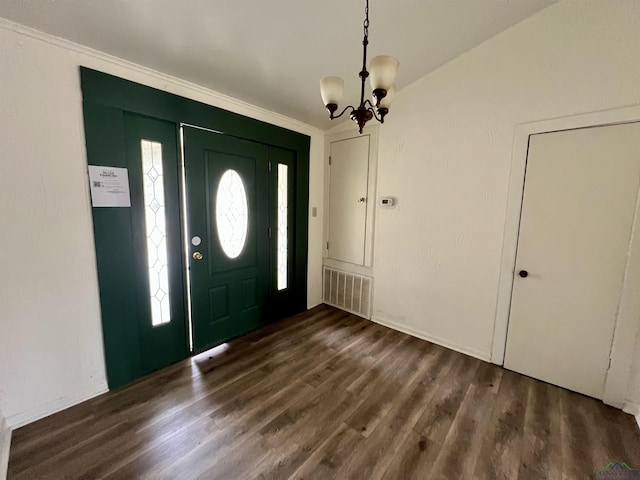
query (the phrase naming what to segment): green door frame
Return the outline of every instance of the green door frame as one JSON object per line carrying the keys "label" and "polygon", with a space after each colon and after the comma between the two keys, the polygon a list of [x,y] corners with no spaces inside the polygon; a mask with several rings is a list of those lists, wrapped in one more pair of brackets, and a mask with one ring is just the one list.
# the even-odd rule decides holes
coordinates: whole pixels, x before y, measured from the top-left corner
{"label": "green door frame", "polygon": [[[84,67],[80,67],[88,164],[126,167],[125,112],[133,113],[174,123],[177,139],[180,125],[189,124],[217,131],[236,137],[291,151],[295,156],[294,247],[294,265],[288,301],[287,314],[307,310],[308,222],[309,188],[309,158],[310,138],[305,135],[205,104]],[[97,208],[93,208],[93,222],[101,306],[108,383],[111,390],[147,373],[142,366],[137,338],[131,338],[130,321],[135,314],[136,290],[141,283],[139,269],[135,269],[135,260],[141,253],[136,249],[130,208],[112,209],[109,215]],[[108,234],[115,231],[120,232],[117,236]]]}

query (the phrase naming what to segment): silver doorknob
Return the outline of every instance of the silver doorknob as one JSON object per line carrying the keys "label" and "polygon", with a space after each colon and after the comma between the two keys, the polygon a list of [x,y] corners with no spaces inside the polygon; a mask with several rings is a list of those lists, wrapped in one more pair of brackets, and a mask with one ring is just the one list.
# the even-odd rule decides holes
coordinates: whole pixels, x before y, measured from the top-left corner
{"label": "silver doorknob", "polygon": [[363,203],[367,200],[366,199],[365,197],[361,197],[358,199],[358,203]]}
{"label": "silver doorknob", "polygon": [[196,260],[202,260],[203,256],[200,252],[197,251],[193,253],[192,257]]}

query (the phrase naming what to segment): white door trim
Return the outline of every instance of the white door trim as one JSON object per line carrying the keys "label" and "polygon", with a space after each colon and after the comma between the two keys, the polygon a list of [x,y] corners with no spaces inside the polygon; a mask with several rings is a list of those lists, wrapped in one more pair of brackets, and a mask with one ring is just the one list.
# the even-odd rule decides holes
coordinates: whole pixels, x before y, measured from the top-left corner
{"label": "white door trim", "polygon": [[[530,135],[572,129],[629,123],[640,121],[640,105],[521,124],[515,126],[507,202],[501,262],[491,358],[492,363],[503,365],[505,352],[519,231],[529,139]],[[633,301],[627,293],[632,287],[631,283],[637,275],[628,275],[635,256],[631,250],[625,285],[612,345],[611,364],[606,380],[604,402],[619,407],[623,406],[626,398],[635,340],[640,332],[640,324],[637,319],[623,313],[632,309],[631,304],[624,308],[626,304]],[[634,234],[636,229],[637,212],[634,221]],[[640,291],[640,278],[638,278],[638,291]],[[640,265],[640,248],[637,257]]]}

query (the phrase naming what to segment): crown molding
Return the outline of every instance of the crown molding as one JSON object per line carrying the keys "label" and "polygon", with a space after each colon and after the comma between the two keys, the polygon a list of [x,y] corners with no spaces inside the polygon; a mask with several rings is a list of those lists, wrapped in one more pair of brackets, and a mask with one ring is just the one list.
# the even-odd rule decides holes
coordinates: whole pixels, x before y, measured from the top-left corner
{"label": "crown molding", "polygon": [[172,76],[92,48],[24,25],[4,18],[0,17],[0,29],[20,34],[69,51],[88,56],[137,73],[152,77],[157,80],[176,87],[189,90],[209,98],[210,102],[204,102],[220,108],[224,108],[239,114],[246,114],[248,110],[254,118],[267,120],[285,128],[295,130],[301,133],[324,135],[324,130],[293,118],[226,95],[219,92],[177,77]]}

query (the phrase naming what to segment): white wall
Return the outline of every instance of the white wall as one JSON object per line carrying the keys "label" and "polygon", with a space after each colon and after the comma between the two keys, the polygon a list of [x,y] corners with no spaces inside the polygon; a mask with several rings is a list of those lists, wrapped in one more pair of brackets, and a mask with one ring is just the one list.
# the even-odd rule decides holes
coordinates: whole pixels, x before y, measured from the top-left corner
{"label": "white wall", "polygon": [[[560,2],[493,38],[400,91],[380,132],[377,196],[394,195],[400,200],[395,210],[376,210],[374,320],[387,324],[488,360],[491,354],[514,131],[516,124],[640,104],[640,1],[594,0]],[[635,360],[635,383],[629,387],[628,398],[640,405],[640,353]]]}
{"label": "white wall", "polygon": [[105,391],[106,383],[90,204],[87,181],[80,85],[78,65],[83,65],[300,132],[311,136],[311,166],[310,207],[318,207],[318,216],[309,218],[309,306],[321,302],[323,134],[318,129],[199,87],[55,38],[0,19],[0,152],[1,158],[0,197],[0,407],[13,428]]}

